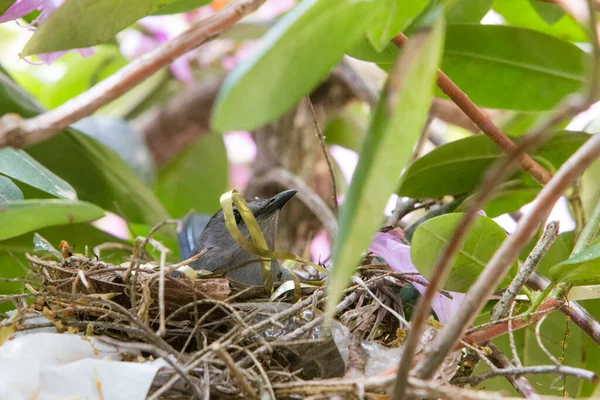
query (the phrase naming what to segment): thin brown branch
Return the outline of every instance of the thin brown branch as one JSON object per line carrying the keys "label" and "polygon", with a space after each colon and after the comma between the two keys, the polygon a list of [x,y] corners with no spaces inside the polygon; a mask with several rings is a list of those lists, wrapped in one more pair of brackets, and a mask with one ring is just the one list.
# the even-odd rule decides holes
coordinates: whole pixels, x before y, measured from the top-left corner
{"label": "thin brown branch", "polygon": [[248,398],[256,398],[256,391],[252,387],[244,375],[236,365],[233,359],[225,349],[221,346],[217,344],[211,345],[213,351],[215,351],[231,372],[235,380],[244,394]]}
{"label": "thin brown branch", "polygon": [[338,202],[337,193],[338,191],[335,177],[331,161],[330,155],[325,144],[324,135],[318,121],[317,115],[309,95],[307,95],[305,98],[312,117],[315,128],[316,136],[320,146],[329,171],[332,187],[332,198],[334,205],[334,209],[336,216],[338,213]]}
{"label": "thin brown branch", "polygon": [[533,272],[540,261],[558,237],[559,229],[559,221],[552,221],[546,228],[544,233],[527,258],[525,262],[520,268],[516,276],[503,294],[501,300],[494,306],[490,320],[496,320],[505,317],[508,313],[510,307],[514,300]]}
{"label": "thin brown branch", "polygon": [[541,191],[534,206],[528,215],[520,220],[515,231],[501,245],[477,280],[469,290],[460,308],[454,317],[443,327],[438,336],[427,350],[424,359],[416,366],[416,376],[423,378],[431,378],[442,361],[448,353],[456,344],[465,330],[482,308],[518,255],[520,251],[530,239],[537,228],[544,220],[552,207],[560,197],[585,170],[600,154],[600,135],[594,135],[570,158],[563,165],[552,179]]}
{"label": "thin brown branch", "polygon": [[[505,377],[518,392],[525,398],[538,398],[537,392],[525,376],[506,375]],[[500,369],[505,369],[512,368],[513,366],[508,359],[493,343],[490,342],[485,345],[492,350],[492,354],[489,355],[489,358],[495,366]],[[459,383],[458,379],[454,382]]]}
{"label": "thin brown branch", "polygon": [[[462,90],[444,73],[440,70],[438,70],[437,86],[462,110],[500,149],[507,153],[515,152],[518,148],[487,116],[480,108],[476,106]],[[542,185],[547,183],[551,177],[551,173],[546,170],[525,153],[519,153],[517,160],[520,167]],[[408,38],[401,33],[392,39],[393,43],[401,49],[408,42]]]}
{"label": "thin brown branch", "polygon": [[474,377],[457,380],[457,384],[469,384],[475,386],[486,380],[499,376],[511,376],[515,377],[519,375],[532,374],[554,374],[571,376],[590,381],[594,381],[598,379],[594,372],[578,368],[559,365],[541,365],[539,366],[513,367],[502,369],[498,369],[486,372]]}
{"label": "thin brown branch", "polygon": [[180,56],[209,41],[238,22],[241,18],[257,9],[266,0],[237,0],[213,15],[197,23],[178,37],[143,55],[132,61],[117,72],[80,95],[73,98],[56,108],[38,116],[20,122],[15,124],[14,114],[10,122],[4,116],[0,121],[0,148],[8,146],[17,147],[25,147],[45,140],[57,134],[69,125],[83,118],[92,114],[101,107],[116,99]]}

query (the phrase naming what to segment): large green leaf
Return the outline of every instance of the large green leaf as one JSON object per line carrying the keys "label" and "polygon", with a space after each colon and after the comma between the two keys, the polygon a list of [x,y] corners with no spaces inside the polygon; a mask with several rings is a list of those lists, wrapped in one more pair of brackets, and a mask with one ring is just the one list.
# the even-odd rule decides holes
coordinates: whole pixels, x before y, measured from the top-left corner
{"label": "large green leaf", "polygon": [[[47,141],[27,148],[27,152],[51,170],[71,183],[76,189],[80,199],[92,202],[114,213],[121,214],[126,219],[133,222],[141,222],[152,225],[170,217],[152,192],[135,174],[127,164],[113,151],[99,142],[72,129],[67,131]],[[69,154],[66,160],[63,154]]]}
{"label": "large green leaf", "polygon": [[[134,222],[141,222],[153,225],[169,216],[148,187],[143,184],[127,164],[114,152],[97,141],[70,128],[44,142],[27,148],[26,152],[51,171],[73,186],[81,200],[90,201],[107,210],[117,213],[124,213],[124,217]],[[18,113],[25,118],[37,115],[45,110],[33,98],[6,75],[0,72],[0,115],[7,113]]]}
{"label": "large green leaf", "polygon": [[453,5],[449,7],[447,14],[447,20],[449,24],[460,23],[479,23],[492,7],[494,0],[456,0]]}
{"label": "large green leaf", "polygon": [[22,55],[25,56],[86,47],[101,44],[111,39],[119,32],[144,17],[164,6],[171,4],[174,0],[139,0],[133,1],[111,0],[78,0],[66,2],[52,13],[34,33],[23,49]]}
{"label": "large green leaf", "polygon": [[0,15],[2,15],[14,2],[14,0],[0,0]]}
{"label": "large green leaf", "polygon": [[386,46],[393,37],[403,30],[415,19],[428,3],[429,0],[381,0],[379,3],[379,16],[376,21],[372,25],[367,32],[367,37],[373,46],[379,51],[385,48]]}
{"label": "large green leaf", "polygon": [[[441,68],[477,105],[483,107],[529,111],[544,111],[552,108],[565,96],[578,90],[586,80],[586,68],[590,57],[575,45],[536,31],[517,27],[494,25],[460,24],[448,25],[444,55]],[[377,63],[383,67],[392,63],[397,50],[390,44],[382,53],[362,48],[360,52],[352,51],[352,56]],[[443,96],[440,90],[437,95]]]}
{"label": "large green leaf", "polygon": [[574,285],[591,285],[600,284],[600,242],[574,255],[568,259],[556,265],[550,269],[549,274],[552,279],[561,282],[568,282]]}
{"label": "large green leaf", "polygon": [[[443,145],[415,161],[402,176],[398,194],[414,198],[439,197],[471,192],[479,185],[483,173],[502,155],[502,151],[485,135],[478,135],[462,139]],[[541,146],[535,154],[536,159],[552,170],[556,170],[591,136],[585,133],[564,131],[555,135],[545,144]]]}
{"label": "large green leaf", "polygon": [[547,6],[557,6],[553,4],[544,3],[539,1],[521,0],[495,0],[493,9],[503,17],[508,23],[512,25],[531,29],[561,38],[565,40],[576,42],[583,42],[587,41],[587,37],[586,33],[572,17],[566,14],[559,20],[550,25],[535,8],[534,4],[541,7],[541,3]]}
{"label": "large green leaf", "polygon": [[505,26],[479,25],[456,25],[448,31],[442,70],[477,104],[483,107],[538,111],[551,109],[566,95],[577,91],[585,81],[588,56],[575,45],[535,31]]}
{"label": "large green leaf", "polygon": [[361,252],[367,247],[375,231],[379,227],[383,208],[394,190],[399,173],[410,159],[414,145],[418,139],[425,123],[432,98],[432,90],[440,57],[444,31],[444,21],[440,13],[427,37],[419,37],[419,44],[412,47],[397,60],[401,75],[398,70],[392,74],[390,79],[400,79],[392,86],[400,88],[397,93],[389,91],[390,83],[382,94],[372,119],[369,131],[361,150],[359,161],[340,214],[340,225],[333,247],[333,271],[328,280],[328,309],[330,313],[359,261]]}
{"label": "large green leaf", "polygon": [[541,274],[548,277],[550,269],[554,266],[568,259],[574,247],[575,241],[575,236],[573,231],[568,231],[559,235],[557,239],[552,245],[539,262],[536,271]]}
{"label": "large green leaf", "polygon": [[52,195],[56,197],[73,200],[77,198],[77,194],[71,185],[50,171],[25,152],[19,149],[7,148],[2,148],[0,151],[0,173],[6,175]]}
{"label": "large green leaf", "polygon": [[23,200],[23,194],[20,188],[16,185],[14,183],[11,179],[0,175],[0,203],[4,203],[8,201],[17,200]]}
{"label": "large green leaf", "polygon": [[[475,281],[507,236],[503,229],[491,219],[477,214],[472,227],[464,239],[462,244],[450,271],[448,279],[444,288],[451,291],[466,292]],[[418,270],[425,278],[429,279],[440,256],[447,245],[463,215],[462,213],[451,213],[430,219],[419,226],[413,236],[411,243],[411,259]],[[500,287],[508,285],[517,270],[518,263],[514,262],[509,275],[501,282]]]}
{"label": "large green leaf", "polygon": [[44,227],[69,224],[92,221],[102,217],[104,213],[102,209],[90,203],[79,201],[53,199],[49,200],[29,200],[13,201],[0,204],[0,241],[9,238]]}
{"label": "large green leaf", "polygon": [[367,131],[370,114],[369,108],[360,103],[355,103],[349,105],[342,110],[341,113],[330,120],[325,127],[324,131],[324,135],[328,144],[335,144],[358,152],[363,141]]}
{"label": "large green leaf", "polygon": [[553,25],[565,16],[566,12],[562,8],[556,4],[547,3],[533,0],[529,0],[529,2],[539,16],[549,25]]}
{"label": "large green leaf", "polygon": [[222,193],[226,192],[228,187],[228,162],[222,135],[207,134],[201,137],[189,146],[170,163],[160,171],[154,189],[157,196],[173,217],[181,217],[193,209],[197,212],[211,214],[215,212],[220,208],[219,199]]}
{"label": "large green leaf", "polygon": [[211,3],[212,0],[175,0],[171,2],[173,3],[159,9],[153,13],[154,15],[171,14],[175,14],[190,11],[205,5]]}
{"label": "large green leaf", "polygon": [[231,130],[251,130],[267,123],[288,110],[304,95],[316,87],[343,55],[345,50],[363,37],[371,22],[375,9],[374,0],[359,1],[351,0],[305,0],[280,19],[276,24],[264,37],[258,50],[251,56],[240,64],[226,79],[218,95],[212,117],[212,125],[218,131],[223,132]]}
{"label": "large green leaf", "polygon": [[[524,205],[533,201],[541,189],[537,187],[529,187],[520,180],[516,179],[504,183],[497,187],[490,200],[484,207],[484,211],[488,217],[493,218],[497,217],[503,214],[513,212],[518,210]],[[465,212],[470,200],[475,194],[464,200],[456,210],[460,212]]]}

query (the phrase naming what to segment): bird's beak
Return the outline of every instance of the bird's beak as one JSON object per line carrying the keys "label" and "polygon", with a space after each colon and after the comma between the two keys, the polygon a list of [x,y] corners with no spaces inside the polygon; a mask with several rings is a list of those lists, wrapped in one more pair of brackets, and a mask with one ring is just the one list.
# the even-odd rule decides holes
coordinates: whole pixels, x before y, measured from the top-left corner
{"label": "bird's beak", "polygon": [[270,199],[267,207],[269,212],[273,212],[282,208],[297,192],[297,190],[286,190],[274,196]]}

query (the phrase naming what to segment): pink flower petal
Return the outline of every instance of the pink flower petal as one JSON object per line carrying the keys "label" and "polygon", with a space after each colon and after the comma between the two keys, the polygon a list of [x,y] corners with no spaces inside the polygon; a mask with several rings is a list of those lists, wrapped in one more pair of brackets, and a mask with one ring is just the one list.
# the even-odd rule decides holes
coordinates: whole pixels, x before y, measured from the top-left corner
{"label": "pink flower petal", "polygon": [[83,57],[88,57],[94,55],[95,53],[94,49],[90,47],[91,48],[85,48],[77,49],[62,51],[54,52],[50,53],[38,54],[36,56],[45,63],[50,64],[70,51],[77,51]]}
{"label": "pink flower petal", "polygon": [[42,5],[43,0],[18,0],[10,6],[0,17],[0,23],[15,20],[19,18],[23,17],[32,12],[40,8]]}

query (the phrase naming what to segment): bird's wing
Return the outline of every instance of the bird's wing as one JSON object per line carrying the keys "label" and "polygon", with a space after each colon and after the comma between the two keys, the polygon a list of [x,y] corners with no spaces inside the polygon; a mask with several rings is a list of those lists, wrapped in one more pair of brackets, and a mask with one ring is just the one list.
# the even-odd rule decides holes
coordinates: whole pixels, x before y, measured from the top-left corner
{"label": "bird's wing", "polygon": [[177,230],[177,234],[178,244],[180,249],[181,257],[184,260],[192,256],[193,250],[198,239],[211,218],[210,215],[194,213],[183,219],[181,224]]}

